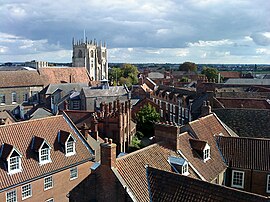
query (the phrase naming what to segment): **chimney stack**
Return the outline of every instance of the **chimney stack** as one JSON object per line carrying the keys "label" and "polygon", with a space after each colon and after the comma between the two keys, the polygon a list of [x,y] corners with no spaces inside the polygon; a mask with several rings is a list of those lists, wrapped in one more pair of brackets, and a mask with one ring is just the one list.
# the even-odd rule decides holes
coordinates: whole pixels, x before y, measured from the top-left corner
{"label": "chimney stack", "polygon": [[173,150],[177,151],[179,148],[179,142],[178,137],[180,133],[180,127],[173,123],[172,123],[166,122],[168,123],[156,123],[155,126],[155,136],[156,142],[158,142],[162,141],[166,143],[171,146]]}
{"label": "chimney stack", "polygon": [[212,113],[211,110],[211,106],[209,101],[204,101],[201,109],[201,117],[206,116]]}
{"label": "chimney stack", "polygon": [[104,138],[105,142],[101,144],[101,165],[112,167],[115,167],[116,163],[116,144],[112,142],[112,139]]}
{"label": "chimney stack", "polygon": [[81,132],[83,136],[84,136],[87,141],[88,138],[88,131],[89,129],[87,125],[85,124],[87,123],[83,123],[82,127],[81,128]]}

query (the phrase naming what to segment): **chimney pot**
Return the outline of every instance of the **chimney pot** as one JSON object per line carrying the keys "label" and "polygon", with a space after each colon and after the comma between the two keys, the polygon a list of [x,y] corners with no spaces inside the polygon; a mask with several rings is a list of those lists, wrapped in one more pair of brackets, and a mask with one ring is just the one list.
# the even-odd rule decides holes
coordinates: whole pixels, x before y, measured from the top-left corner
{"label": "chimney pot", "polygon": [[112,144],[112,139],[110,137],[109,142],[109,144]]}
{"label": "chimney pot", "polygon": [[104,138],[106,144],[107,142],[108,144],[108,138]]}

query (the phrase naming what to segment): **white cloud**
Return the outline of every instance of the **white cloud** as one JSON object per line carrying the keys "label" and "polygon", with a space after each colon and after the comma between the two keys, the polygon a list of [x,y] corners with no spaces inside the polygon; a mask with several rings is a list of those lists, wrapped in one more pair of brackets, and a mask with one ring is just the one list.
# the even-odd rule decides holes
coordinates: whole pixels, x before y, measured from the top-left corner
{"label": "white cloud", "polygon": [[[26,0],[2,0],[0,6],[0,21],[0,61],[4,60],[9,53],[9,59],[15,60],[24,55],[36,57],[36,54],[44,54],[44,57],[55,51],[70,51],[72,37],[82,38],[84,28],[89,39],[96,39],[106,41],[110,50],[110,62],[125,62],[130,61],[141,62],[145,61],[158,62],[182,62],[186,60],[197,62],[229,62],[243,62],[255,60],[269,61],[269,55],[256,52],[258,48],[270,46],[270,32],[269,28],[270,18],[266,18],[270,9],[269,1],[262,0],[253,1],[249,0],[185,0],[181,1],[175,0],[152,0],[105,0],[101,1],[87,0],[76,1],[68,0],[49,1],[45,0],[32,1]],[[70,61],[71,57],[65,59]]]}
{"label": "white cloud", "polygon": [[198,42],[192,43],[190,42],[186,44],[190,47],[202,47],[217,46],[231,45],[234,43],[228,39],[221,39],[223,40],[213,41],[205,41],[199,40]]}

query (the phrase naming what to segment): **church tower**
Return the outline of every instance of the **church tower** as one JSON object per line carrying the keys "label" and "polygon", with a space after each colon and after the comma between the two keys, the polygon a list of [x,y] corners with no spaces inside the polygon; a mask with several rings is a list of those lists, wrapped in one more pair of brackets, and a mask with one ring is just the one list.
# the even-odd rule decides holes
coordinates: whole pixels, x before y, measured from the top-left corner
{"label": "church tower", "polygon": [[108,79],[108,59],[107,61],[108,56],[105,42],[103,45],[100,41],[100,45],[98,45],[96,41],[87,41],[87,39],[83,41],[84,40],[74,41],[74,38],[72,44],[73,45],[73,49],[72,64],[73,67],[85,67],[87,70],[92,80],[95,81],[106,79]]}

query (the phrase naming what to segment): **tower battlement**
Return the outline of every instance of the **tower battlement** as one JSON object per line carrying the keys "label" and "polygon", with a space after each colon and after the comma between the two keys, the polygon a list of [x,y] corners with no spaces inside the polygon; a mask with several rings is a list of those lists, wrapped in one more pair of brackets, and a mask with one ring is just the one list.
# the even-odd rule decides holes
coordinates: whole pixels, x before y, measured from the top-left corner
{"label": "tower battlement", "polygon": [[99,43],[94,39],[95,40],[90,40],[86,39],[76,40],[73,37],[72,44],[73,48],[72,65],[74,67],[85,67],[87,70],[91,79],[94,81],[100,81],[98,80],[108,79],[108,54],[107,50],[106,43],[101,41]]}

